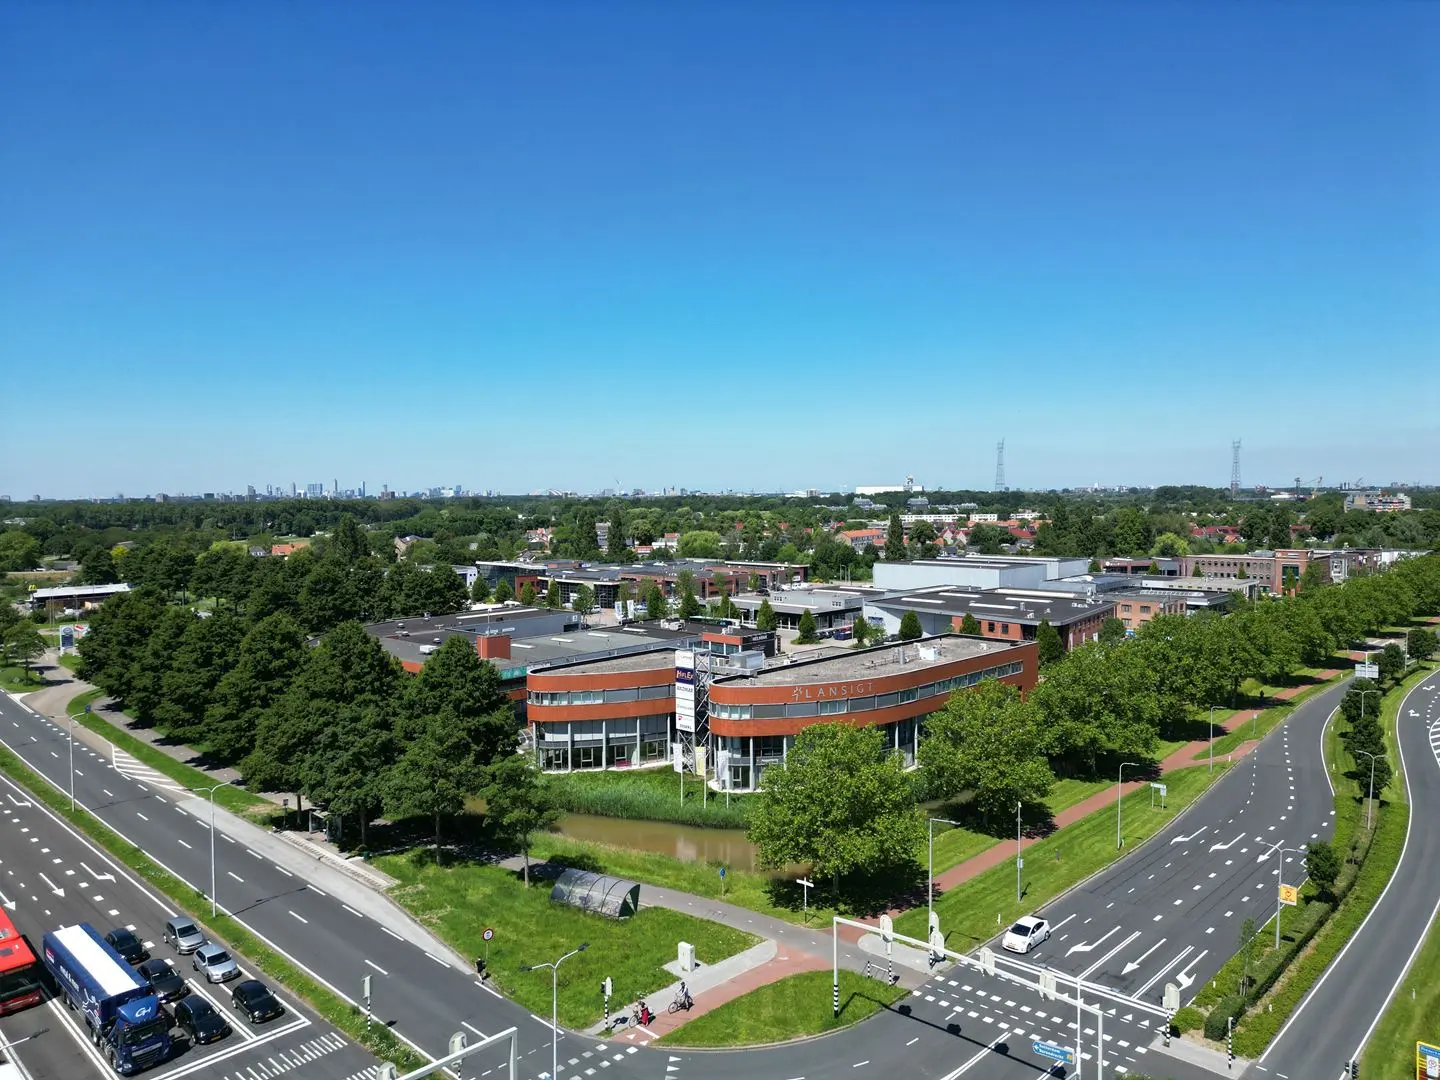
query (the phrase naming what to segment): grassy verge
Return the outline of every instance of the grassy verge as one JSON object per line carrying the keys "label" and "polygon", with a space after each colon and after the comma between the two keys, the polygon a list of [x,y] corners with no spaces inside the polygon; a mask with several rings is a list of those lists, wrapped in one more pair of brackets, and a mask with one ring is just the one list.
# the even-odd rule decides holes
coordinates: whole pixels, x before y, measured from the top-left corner
{"label": "grassy verge", "polygon": [[1434,976],[1440,969],[1440,919],[1430,927],[1422,948],[1382,1018],[1362,1057],[1362,1074],[1369,1080],[1412,1080],[1416,1076],[1414,1059],[1410,1056],[1417,1041],[1424,1041],[1433,1045],[1440,1041],[1440,980]]}
{"label": "grassy verge", "polygon": [[9,751],[0,746],[0,769],[57,815],[88,836],[148,886],[166,897],[177,908],[205,925],[212,939],[220,940],[248,960],[273,983],[306,1002],[321,1017],[381,1059],[391,1061],[407,1072],[423,1065],[423,1060],[382,1025],[367,1028],[363,1012],[341,999],[268,946],[236,920],[228,916],[208,917],[209,902],[201,893],[152,862],[141,850],[128,843],[89,813],[69,810],[68,800]]}
{"label": "grassy verge", "polygon": [[832,1014],[832,973],[827,970],[798,973],[757,989],[700,1016],[656,1041],[661,1044],[691,1047],[728,1047],[775,1043],[806,1036],[827,1033],[856,1023],[901,999],[908,991],[844,970],[840,972],[841,1010],[838,1018]]}
{"label": "grassy verge", "polygon": [[21,665],[7,665],[0,668],[0,688],[13,693],[27,693],[41,688],[49,684],[43,676],[33,669],[27,673]]}
{"label": "grassy verge", "polygon": [[[1002,925],[1023,914],[1039,908],[1059,894],[1120,857],[1115,844],[1116,813],[1113,806],[1095,812],[1025,849],[1024,892],[1020,905],[1015,902],[1015,866],[1009,860],[937,896],[935,906],[951,948],[965,950],[992,937]],[[1131,847],[1154,834],[1194,801],[1225,770],[1218,766],[1212,777],[1204,765],[1168,774],[1167,809],[1151,808],[1148,788],[1124,796],[1122,813],[1126,845]],[[921,939],[926,937],[926,912],[923,907],[904,913],[895,923],[897,931]]]}
{"label": "grassy verge", "polygon": [[[1215,756],[1232,753],[1245,742],[1262,739],[1289,716],[1299,704],[1334,684],[1334,679],[1305,687],[1301,692],[1279,704],[1263,710],[1258,716],[1215,740],[1214,747]],[[1320,669],[1305,669],[1304,674],[1314,677],[1320,675]],[[1196,755],[1196,760],[1208,757],[1210,751],[1208,747]]]}
{"label": "grassy verge", "polygon": [[746,828],[752,796],[731,796],[728,807],[724,797],[711,792],[707,796],[698,777],[686,776],[684,782],[684,802],[680,798],[681,777],[669,768],[647,768],[643,769],[578,772],[548,776],[545,781],[561,807],[571,812],[630,819],[664,821],[709,828]]}
{"label": "grassy verge", "polygon": [[521,966],[552,961],[585,942],[589,948],[565,963],[559,971],[558,1004],[561,1024],[581,1029],[602,1018],[602,1001],[597,988],[606,976],[612,977],[616,1001],[625,1003],[677,981],[662,965],[676,958],[677,942],[691,942],[701,963],[713,964],[756,943],[756,937],[731,928],[667,909],[647,908],[622,921],[550,901],[550,886],[542,881],[524,889],[516,873],[493,865],[469,863],[436,867],[428,849],[374,859],[374,865],[400,882],[389,895],[464,956],[482,957],[488,949],[481,935],[487,927],[496,932],[488,946],[489,970],[494,984],[528,1009],[547,1016],[551,1005],[550,971],[521,972]]}
{"label": "grassy verge", "polygon": [[[178,761],[147,743],[136,738],[98,713],[86,713],[85,708],[104,695],[99,689],[80,694],[68,704],[67,711],[79,723],[155,770],[193,790],[208,788],[215,782],[214,778],[202,770]],[[239,787],[227,786],[216,790],[215,795],[217,804],[233,812],[243,814],[260,809],[274,809],[269,802]]]}
{"label": "grassy verge", "polygon": [[78,654],[71,652],[57,656],[57,663],[73,673],[77,671],[80,665],[80,658]]}

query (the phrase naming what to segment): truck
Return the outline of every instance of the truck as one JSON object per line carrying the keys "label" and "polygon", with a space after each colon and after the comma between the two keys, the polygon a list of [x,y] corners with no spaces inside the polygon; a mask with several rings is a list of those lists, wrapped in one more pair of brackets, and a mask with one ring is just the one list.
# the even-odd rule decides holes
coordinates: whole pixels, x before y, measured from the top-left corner
{"label": "truck", "polygon": [[68,1007],[82,1014],[88,1035],[116,1072],[127,1077],[164,1061],[170,1053],[170,1020],[148,983],[89,924],[81,923],[45,933],[42,939],[42,963],[52,977]]}

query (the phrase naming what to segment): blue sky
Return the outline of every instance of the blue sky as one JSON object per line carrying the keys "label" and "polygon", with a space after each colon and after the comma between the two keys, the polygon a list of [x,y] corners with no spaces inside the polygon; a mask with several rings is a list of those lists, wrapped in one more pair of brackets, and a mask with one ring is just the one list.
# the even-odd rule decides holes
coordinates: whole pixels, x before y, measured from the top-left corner
{"label": "blue sky", "polygon": [[1243,437],[1245,482],[1440,480],[1440,212],[1440,7],[1424,3],[819,4],[149,3],[15,3],[0,18],[0,373],[9,407],[0,429],[0,492],[19,497],[234,489],[280,482],[527,489],[674,485],[765,490],[894,482],[989,487],[1001,436],[1012,486],[1229,481],[1230,439]]}

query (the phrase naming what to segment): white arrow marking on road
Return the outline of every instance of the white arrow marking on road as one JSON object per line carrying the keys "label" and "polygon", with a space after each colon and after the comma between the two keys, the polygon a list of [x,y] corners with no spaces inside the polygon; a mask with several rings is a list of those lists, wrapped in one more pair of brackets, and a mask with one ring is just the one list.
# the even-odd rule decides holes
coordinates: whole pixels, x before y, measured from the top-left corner
{"label": "white arrow marking on road", "polygon": [[57,897],[63,898],[65,894],[63,888],[58,887],[43,873],[37,874],[50,888]]}
{"label": "white arrow marking on road", "polygon": [[1149,980],[1137,990],[1134,996],[1138,998],[1148,991],[1159,980],[1193,951],[1194,946],[1186,946],[1181,952],[1161,969]]}
{"label": "white arrow marking on road", "polygon": [[1083,979],[1087,977],[1126,947],[1139,935],[1139,931],[1134,931],[1125,939],[1110,950],[1081,973],[1079,978]]}
{"label": "white arrow marking on road", "polygon": [[1244,833],[1238,835],[1229,842],[1213,844],[1209,850],[1213,853],[1218,850],[1227,850],[1243,838]]}
{"label": "white arrow marking on road", "polygon": [[1208,826],[1202,826],[1200,829],[1188,836],[1175,837],[1169,842],[1173,844],[1178,843],[1186,843],[1192,841],[1202,833],[1208,829]]}
{"label": "white arrow marking on road", "polygon": [[1167,938],[1162,938],[1135,961],[1127,963],[1122,970],[1122,975],[1128,975],[1138,968],[1145,959],[1166,942]]}
{"label": "white arrow marking on road", "polygon": [[28,807],[32,805],[31,802],[18,800],[12,795],[7,792],[7,797],[12,804],[17,807]]}
{"label": "white arrow marking on road", "polygon": [[1208,952],[1208,950],[1202,950],[1177,976],[1177,981],[1182,989],[1187,988],[1195,981],[1194,976],[1185,975],[1185,972],[1193,968]]}
{"label": "white arrow marking on road", "polygon": [[2,893],[0,893],[0,903],[7,909],[11,911],[16,910],[17,903],[11,900]]}
{"label": "white arrow marking on road", "polygon": [[1117,926],[1092,943],[1084,943],[1073,946],[1067,951],[1066,955],[1068,956],[1076,952],[1089,952],[1108,938],[1118,931],[1121,928]]}
{"label": "white arrow marking on road", "polygon": [[116,880],[113,874],[108,873],[100,874],[95,871],[82,861],[80,864],[95,880],[104,881],[109,881],[113,882]]}

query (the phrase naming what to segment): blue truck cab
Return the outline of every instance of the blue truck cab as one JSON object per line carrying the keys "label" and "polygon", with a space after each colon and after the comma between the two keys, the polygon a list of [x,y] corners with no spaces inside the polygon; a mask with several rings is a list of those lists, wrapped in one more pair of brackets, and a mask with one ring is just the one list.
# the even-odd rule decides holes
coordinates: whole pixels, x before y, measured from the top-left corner
{"label": "blue truck cab", "polygon": [[42,962],[54,979],[69,1007],[82,1013],[89,1036],[113,1068],[122,1075],[131,1075],[163,1062],[170,1052],[170,1020],[147,982],[88,924],[77,924],[46,933],[42,940]]}

